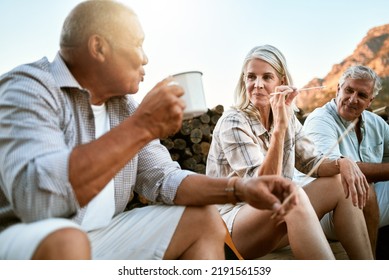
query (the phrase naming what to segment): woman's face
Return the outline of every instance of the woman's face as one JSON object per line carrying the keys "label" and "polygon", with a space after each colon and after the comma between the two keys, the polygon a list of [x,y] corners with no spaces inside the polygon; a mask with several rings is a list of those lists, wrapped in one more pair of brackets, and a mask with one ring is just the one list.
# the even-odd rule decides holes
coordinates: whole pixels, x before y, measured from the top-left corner
{"label": "woman's face", "polygon": [[246,67],[246,71],[244,77],[245,87],[250,100],[256,108],[266,107],[270,105],[270,93],[275,92],[275,88],[284,83],[279,77],[275,69],[268,63],[260,59],[253,59],[249,61]]}

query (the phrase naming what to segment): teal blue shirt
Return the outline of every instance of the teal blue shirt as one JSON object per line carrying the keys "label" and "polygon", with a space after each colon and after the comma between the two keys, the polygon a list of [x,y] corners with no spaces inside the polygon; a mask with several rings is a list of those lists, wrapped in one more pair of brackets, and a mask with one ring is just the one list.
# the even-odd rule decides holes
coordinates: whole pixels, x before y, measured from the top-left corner
{"label": "teal blue shirt", "polygon": [[[334,150],[329,154],[328,158],[337,158],[341,155],[347,156],[357,162],[365,162],[376,163],[389,162],[389,125],[378,115],[365,110],[361,116],[361,120],[359,124],[361,128],[362,140],[359,144],[355,130],[352,130]],[[313,140],[316,145],[317,149],[325,154],[331,149],[341,135],[347,128],[350,123],[341,118],[337,113],[335,98],[322,107],[316,109],[309,115],[304,124],[304,132]]]}

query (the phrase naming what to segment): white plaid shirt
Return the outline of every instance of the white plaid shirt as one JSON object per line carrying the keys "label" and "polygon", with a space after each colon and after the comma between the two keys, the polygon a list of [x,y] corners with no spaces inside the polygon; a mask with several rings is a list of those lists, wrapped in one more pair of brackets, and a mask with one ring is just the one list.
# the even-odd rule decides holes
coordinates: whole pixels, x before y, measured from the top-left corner
{"label": "white plaid shirt", "polygon": [[[244,112],[233,109],[225,112],[219,120],[213,132],[213,137],[207,161],[206,170],[207,175],[215,177],[225,177],[238,176],[243,178],[256,176],[269,148],[270,140],[274,127],[272,127],[268,132],[258,119],[249,116]],[[302,131],[302,126],[298,119],[294,116],[290,120],[286,134],[284,145],[282,172],[283,176],[292,180],[295,167],[303,173],[308,173],[313,166],[319,161],[322,155],[315,151],[315,147],[312,141],[306,137]]]}
{"label": "white plaid shirt", "polygon": [[[0,231],[10,225],[20,222],[31,222],[52,217],[63,217],[72,218],[80,224],[82,220],[87,206],[80,209],[69,180],[68,171],[69,155],[74,147],[94,140],[95,131],[93,114],[89,101],[89,92],[83,89],[70,73],[59,54],[58,53],[52,64],[45,58],[31,64],[20,66],[0,77]],[[158,201],[172,205],[179,184],[191,172],[181,170],[178,163],[172,161],[165,147],[156,139],[142,149],[114,178],[115,190],[115,215],[123,211],[135,191],[152,201]],[[130,95],[122,97],[112,98],[106,103],[112,129],[136,110],[137,104]]]}

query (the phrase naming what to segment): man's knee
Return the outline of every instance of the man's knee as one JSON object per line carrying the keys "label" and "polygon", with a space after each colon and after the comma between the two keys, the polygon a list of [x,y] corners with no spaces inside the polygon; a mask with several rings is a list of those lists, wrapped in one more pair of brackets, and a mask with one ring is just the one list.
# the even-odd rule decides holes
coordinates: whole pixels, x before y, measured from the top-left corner
{"label": "man's knee", "polygon": [[80,230],[75,228],[64,228],[56,231],[47,236],[40,244],[34,254],[32,259],[91,259],[91,249],[89,240],[87,234]]}
{"label": "man's knee", "polygon": [[226,232],[224,222],[221,217],[215,205],[207,205],[209,206],[197,207],[187,207],[188,212],[187,214],[189,215],[193,226],[199,228],[203,233],[208,235],[211,234],[216,237],[216,236],[224,240]]}
{"label": "man's knee", "polygon": [[164,259],[224,259],[224,246],[223,246],[226,235],[226,228],[222,219],[219,213],[214,205],[210,206],[194,207],[187,206],[183,214],[170,244],[165,253]]}

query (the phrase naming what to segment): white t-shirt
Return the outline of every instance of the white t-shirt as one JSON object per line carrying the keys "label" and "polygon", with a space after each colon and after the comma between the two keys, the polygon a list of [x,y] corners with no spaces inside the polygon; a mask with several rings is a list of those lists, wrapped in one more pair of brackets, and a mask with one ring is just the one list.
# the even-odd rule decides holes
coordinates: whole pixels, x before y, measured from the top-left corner
{"label": "white t-shirt", "polygon": [[[98,195],[97,195],[88,203],[86,212],[83,220],[81,226],[84,230],[89,231],[104,227],[110,222],[113,216],[115,211],[114,190],[114,183],[113,178]],[[109,116],[106,110],[105,104],[101,105],[91,105],[94,114],[95,126],[95,135],[96,139],[98,138],[110,130]]]}

